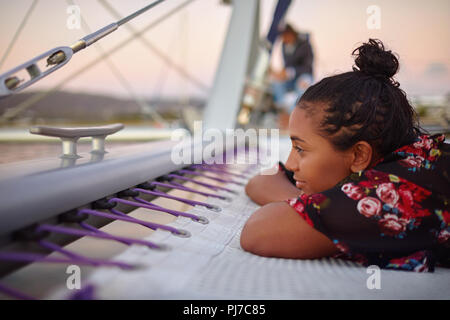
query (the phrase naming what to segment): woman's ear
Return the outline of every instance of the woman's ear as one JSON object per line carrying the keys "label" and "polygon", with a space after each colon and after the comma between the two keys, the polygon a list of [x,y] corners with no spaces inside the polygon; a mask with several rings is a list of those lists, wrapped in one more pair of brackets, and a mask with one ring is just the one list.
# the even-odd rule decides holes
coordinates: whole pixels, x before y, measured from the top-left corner
{"label": "woman's ear", "polygon": [[371,145],[365,141],[359,141],[353,146],[351,151],[352,153],[352,163],[350,164],[350,168],[352,172],[358,172],[367,169],[370,165],[372,161],[373,150]]}

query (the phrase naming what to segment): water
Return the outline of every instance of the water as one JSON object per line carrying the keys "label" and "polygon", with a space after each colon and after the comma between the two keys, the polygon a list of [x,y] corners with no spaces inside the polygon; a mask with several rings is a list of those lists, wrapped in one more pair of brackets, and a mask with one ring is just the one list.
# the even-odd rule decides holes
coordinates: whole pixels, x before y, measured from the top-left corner
{"label": "water", "polygon": [[[30,134],[28,128],[0,128],[0,164],[43,158],[53,157],[57,158],[61,155],[62,151],[61,143],[59,139]],[[163,140],[170,139],[173,129],[167,128],[155,128],[143,126],[127,126],[126,128],[114,134],[107,137],[105,144],[106,150],[158,140]],[[82,138],[77,144],[77,152],[80,153],[90,152],[92,147],[89,138]]]}
{"label": "water", "polygon": [[[31,160],[42,158],[57,158],[61,155],[62,151],[61,143],[45,143],[39,142],[35,143],[25,142],[0,142],[0,164],[11,163],[20,161]],[[143,142],[106,142],[106,150],[111,150],[115,148],[119,148],[125,146],[129,146],[133,144],[139,144]],[[78,143],[77,148],[77,153],[85,153],[91,151],[91,143],[87,142],[85,143]]]}

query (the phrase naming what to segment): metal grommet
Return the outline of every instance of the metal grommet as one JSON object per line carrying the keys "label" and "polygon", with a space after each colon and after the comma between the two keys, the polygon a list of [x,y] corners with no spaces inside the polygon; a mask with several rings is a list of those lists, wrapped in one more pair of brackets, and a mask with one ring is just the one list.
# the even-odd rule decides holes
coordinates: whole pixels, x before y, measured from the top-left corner
{"label": "metal grommet", "polygon": [[208,206],[204,206],[208,209],[215,212],[221,212],[222,210],[223,209],[219,207],[214,205],[206,205]]}
{"label": "metal grommet", "polygon": [[231,203],[232,202],[232,198],[228,197],[224,197],[220,199],[226,202]]}
{"label": "metal grommet", "polygon": [[139,263],[135,264],[132,264],[131,267],[133,268],[129,269],[127,270],[129,271],[143,271],[148,269],[148,266],[144,264],[140,264]]}
{"label": "metal grommet", "polygon": [[193,221],[203,224],[208,224],[209,222],[209,221],[206,217],[200,216],[195,217],[197,218],[192,218]]}
{"label": "metal grommet", "polygon": [[172,234],[179,237],[186,238],[191,237],[191,233],[188,231],[183,229],[179,229],[176,231],[172,232]]}
{"label": "metal grommet", "polygon": [[159,247],[153,248],[153,249],[162,251],[169,250],[172,248],[169,245],[165,244],[158,244],[157,246]]}

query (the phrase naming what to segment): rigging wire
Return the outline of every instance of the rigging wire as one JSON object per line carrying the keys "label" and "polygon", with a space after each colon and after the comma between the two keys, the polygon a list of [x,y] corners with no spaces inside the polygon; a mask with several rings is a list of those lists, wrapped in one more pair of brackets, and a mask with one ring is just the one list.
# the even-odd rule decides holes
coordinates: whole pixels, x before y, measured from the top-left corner
{"label": "rigging wire", "polygon": [[[167,121],[153,108],[134,92],[130,83],[109,57],[104,59],[105,63],[110,69],[113,74],[118,80],[126,90],[129,94],[141,108],[143,110],[148,110],[151,114],[154,120],[162,124],[167,125]],[[91,30],[85,19],[81,15],[81,22],[84,30],[90,34]],[[100,43],[96,43],[96,48],[99,52],[102,57],[106,53]],[[73,5],[75,4],[73,0],[67,0],[68,5]]]}
{"label": "rigging wire", "polygon": [[121,25],[126,23],[153,7],[166,0],[158,0],[156,1],[128,16],[123,18],[116,22],[120,27]]}
{"label": "rigging wire", "polygon": [[0,69],[8,56],[20,35],[33,11],[37,4],[38,0],[34,0],[28,10],[15,33],[11,41],[2,57],[0,61]]}
{"label": "rigging wire", "polygon": [[6,122],[32,106],[63,86],[109,56],[123,48],[138,37],[158,25],[166,19],[196,0],[187,0],[172,10],[163,15],[139,31],[135,33],[115,46],[103,55],[91,61],[65,78],[56,85],[49,89],[39,92],[12,108],[7,109],[0,117],[0,124]]}
{"label": "rigging wire", "polygon": [[[188,30],[188,22],[187,13],[186,11],[182,14],[180,14],[179,35],[181,47],[179,51],[179,58],[182,63],[185,67],[188,66]],[[187,92],[187,90],[183,90],[180,92],[180,96],[181,104],[187,105],[189,100]]]}
{"label": "rigging wire", "polygon": [[[167,66],[161,64],[159,69],[157,73],[155,70],[155,74],[159,74],[155,77],[156,80],[153,86],[152,85],[153,91],[157,93],[157,100],[156,98],[157,103],[161,103],[162,99],[161,98],[165,88],[167,82],[170,77],[171,73],[174,69],[172,68],[167,69]],[[176,37],[172,37],[168,47],[168,52],[173,52],[176,47],[176,43],[177,41]]]}
{"label": "rigging wire", "polygon": [[[200,80],[195,77],[188,72],[181,66],[177,64],[170,58],[144,37],[140,37],[139,40],[151,51],[170,67],[172,68],[187,80],[196,85],[200,89],[205,92],[209,92],[209,87]],[[120,14],[105,0],[99,0],[100,4],[102,4],[112,15],[116,17],[116,19],[120,19]],[[125,25],[132,34],[136,33],[136,29],[129,25]]]}

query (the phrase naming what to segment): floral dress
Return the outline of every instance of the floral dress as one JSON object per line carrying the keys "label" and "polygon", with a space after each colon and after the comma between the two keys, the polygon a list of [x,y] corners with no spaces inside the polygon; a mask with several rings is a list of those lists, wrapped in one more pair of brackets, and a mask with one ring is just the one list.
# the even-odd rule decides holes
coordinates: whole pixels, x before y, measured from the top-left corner
{"label": "floral dress", "polygon": [[[332,188],[321,193],[300,196],[286,201],[306,222],[332,240],[340,251],[335,257],[354,260],[366,266],[377,265],[382,268],[422,272],[434,270],[435,265],[450,267],[450,212],[449,208],[450,192],[450,145],[445,143],[445,135],[422,135],[412,144],[399,148],[382,159],[371,169],[352,174]],[[282,168],[291,180],[291,174],[281,165]]]}

